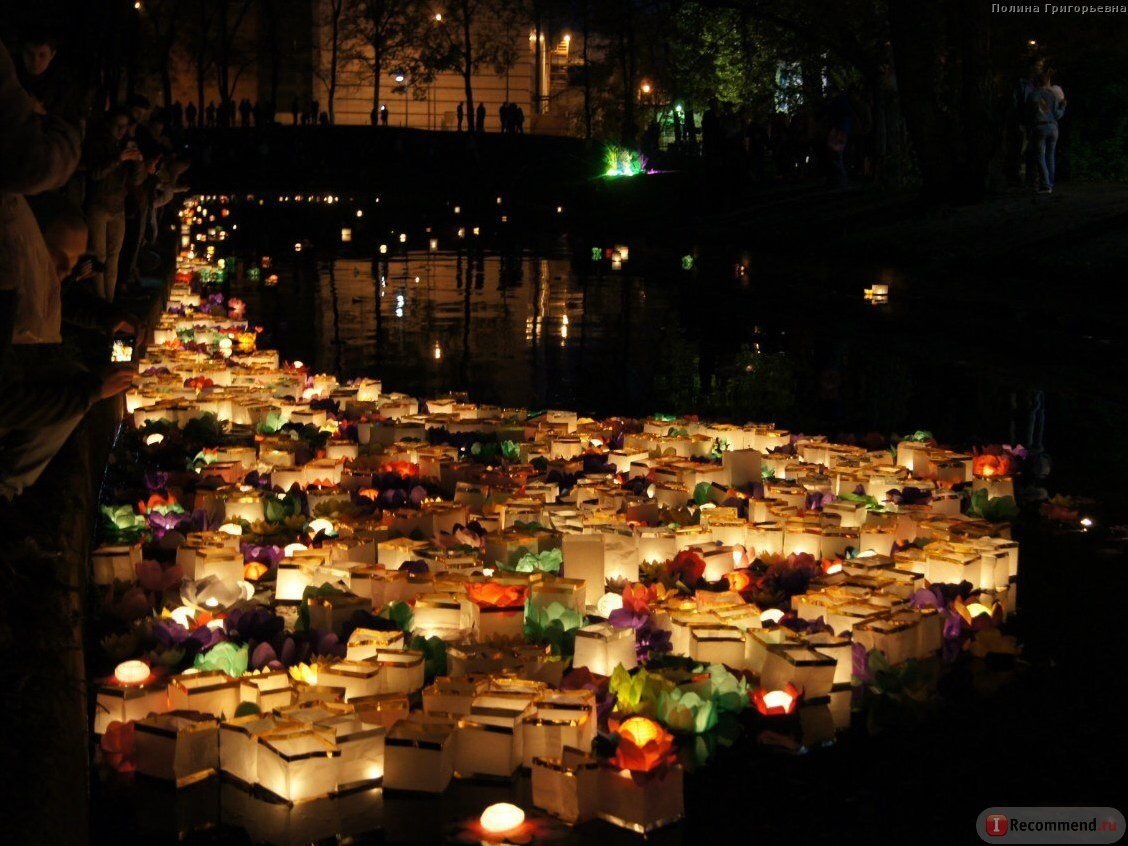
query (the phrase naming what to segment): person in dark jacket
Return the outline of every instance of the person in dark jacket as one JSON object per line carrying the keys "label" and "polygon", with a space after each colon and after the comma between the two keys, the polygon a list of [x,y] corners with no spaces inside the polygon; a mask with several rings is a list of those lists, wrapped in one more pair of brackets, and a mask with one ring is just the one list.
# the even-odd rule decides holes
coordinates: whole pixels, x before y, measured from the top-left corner
{"label": "person in dark jacket", "polygon": [[84,154],[87,171],[86,209],[91,235],[91,251],[106,269],[96,277],[96,288],[104,300],[113,301],[117,279],[119,258],[125,235],[125,202],[127,192],[143,181],[146,172],[139,166],[144,157],[136,145],[128,140],[129,114],[121,109],[115,109],[107,114],[105,125],[94,132],[88,140]]}
{"label": "person in dark jacket", "polygon": [[49,372],[33,366],[42,344],[48,347],[60,336],[61,304],[53,325],[45,322],[36,345],[12,345],[13,329],[23,296],[51,305],[59,286],[58,268],[67,262],[49,249],[23,195],[58,189],[71,177],[79,161],[80,141],[76,128],[56,116],[44,115],[40,106],[20,87],[10,55],[0,43],[0,497],[11,498],[36,479],[62,441],[93,402],[123,392],[133,380],[130,373]]}
{"label": "person in dark jacket", "polygon": [[[11,499],[36,481],[93,403],[126,390],[132,384],[133,372],[129,367],[107,367],[101,372],[93,372],[58,355],[58,347],[27,347],[23,362],[24,396],[13,402],[10,396],[4,400],[6,425],[0,419],[0,497]],[[57,290],[67,280],[85,250],[88,238],[86,222],[77,208],[63,201],[45,223],[43,238]],[[68,311],[75,322],[87,328],[97,328],[109,333],[121,329],[137,330],[137,322],[114,312],[108,304],[97,307],[72,298]],[[35,389],[41,384],[50,389],[49,396]],[[57,325],[62,316],[61,309],[55,318]]]}
{"label": "person in dark jacket", "polygon": [[479,134],[484,131],[486,115],[486,108],[483,103],[479,103],[476,109],[476,130]]}

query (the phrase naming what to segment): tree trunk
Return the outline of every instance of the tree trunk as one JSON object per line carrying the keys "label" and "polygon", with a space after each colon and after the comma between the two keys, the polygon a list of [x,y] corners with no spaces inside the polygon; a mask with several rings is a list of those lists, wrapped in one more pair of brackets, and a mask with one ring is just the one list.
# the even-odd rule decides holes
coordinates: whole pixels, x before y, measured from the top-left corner
{"label": "tree trunk", "polygon": [[582,15],[583,40],[582,57],[582,63],[584,79],[583,85],[585,131],[585,140],[590,141],[592,137],[592,126],[593,120],[591,98],[590,68],[589,57],[589,32],[590,0],[584,0]]}
{"label": "tree trunk", "polygon": [[372,64],[373,72],[373,85],[372,90],[373,94],[372,103],[375,117],[373,121],[373,126],[378,122],[379,114],[381,86],[381,79],[383,63],[383,55],[382,46],[379,41],[373,41],[372,45],[373,49],[373,60]]}
{"label": "tree trunk", "polygon": [[[939,0],[889,0],[890,30],[898,82],[899,102],[916,155],[926,200],[942,202],[976,202],[984,197],[992,137],[991,84],[988,69],[989,21],[971,0],[962,0],[952,8],[951,27],[945,17],[945,5]],[[950,32],[955,49],[950,49],[945,34]]]}
{"label": "tree trunk", "polygon": [[473,62],[473,47],[471,27],[471,18],[468,0],[463,0],[462,4],[463,52],[463,63],[462,72],[466,97],[467,115],[472,128],[471,137],[477,126],[472,86]]}
{"label": "tree trunk", "polygon": [[335,100],[337,85],[340,33],[340,22],[344,0],[334,0],[331,10],[333,15],[332,22],[331,37],[330,78],[328,90],[328,112],[330,125],[335,123]]}
{"label": "tree trunk", "polygon": [[635,122],[635,95],[633,47],[633,36],[628,28],[630,23],[625,21],[625,27],[619,31],[619,56],[620,70],[623,80],[623,114],[621,130],[621,143],[629,148],[635,144],[637,128]]}

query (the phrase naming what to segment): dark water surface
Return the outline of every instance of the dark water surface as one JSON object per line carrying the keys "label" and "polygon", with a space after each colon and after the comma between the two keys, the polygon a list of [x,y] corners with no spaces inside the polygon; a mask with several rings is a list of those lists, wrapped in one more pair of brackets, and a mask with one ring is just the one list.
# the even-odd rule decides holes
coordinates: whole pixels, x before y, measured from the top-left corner
{"label": "dark water surface", "polygon": [[[594,414],[694,413],[721,419],[767,421],[798,431],[853,436],[930,430],[943,443],[959,447],[990,443],[1038,443],[1054,458],[1054,486],[1105,498],[1121,496],[1113,480],[1128,471],[1128,456],[1114,437],[1128,400],[1114,363],[1127,361],[1124,339],[1094,331],[1084,315],[1042,314],[1034,301],[1021,310],[993,295],[996,280],[976,278],[972,267],[962,279],[916,280],[876,261],[867,266],[834,266],[808,261],[801,248],[756,243],[755,233],[717,243],[588,232],[566,209],[512,209],[503,201],[476,211],[450,203],[432,215],[395,209],[393,202],[342,198],[334,204],[273,200],[265,205],[236,203],[226,221],[238,267],[230,291],[248,301],[248,314],[266,328],[263,344],[342,377],[379,376],[386,388],[424,397],[464,390],[475,401],[536,408],[563,407]],[[248,280],[246,273],[266,256],[279,282],[275,288]],[[889,303],[873,304],[862,293],[876,282],[890,285]],[[609,258],[619,246],[628,248],[621,263]]]}

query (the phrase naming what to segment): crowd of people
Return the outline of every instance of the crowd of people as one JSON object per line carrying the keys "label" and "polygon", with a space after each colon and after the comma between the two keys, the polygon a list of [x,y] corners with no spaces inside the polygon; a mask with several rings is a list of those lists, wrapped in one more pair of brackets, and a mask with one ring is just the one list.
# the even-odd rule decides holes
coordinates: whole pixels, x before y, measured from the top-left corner
{"label": "crowd of people", "polygon": [[144,344],[145,328],[123,305],[123,293],[139,282],[142,256],[148,254],[158,235],[160,218],[177,192],[188,163],[177,154],[167,134],[169,115],[139,95],[106,110],[91,110],[56,63],[57,45],[48,33],[30,33],[15,57],[0,43],[0,407],[0,499],[13,499],[34,483],[92,405],[124,392],[133,378],[129,362],[110,362],[114,335],[129,335],[129,346]]}

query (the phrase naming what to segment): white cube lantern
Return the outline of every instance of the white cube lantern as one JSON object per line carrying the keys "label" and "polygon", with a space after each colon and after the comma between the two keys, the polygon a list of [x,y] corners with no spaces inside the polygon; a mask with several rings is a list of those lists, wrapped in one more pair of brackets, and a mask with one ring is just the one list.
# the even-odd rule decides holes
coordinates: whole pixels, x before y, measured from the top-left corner
{"label": "white cube lantern", "polygon": [[536,610],[544,609],[553,603],[558,603],[564,607],[582,614],[584,613],[587,594],[587,585],[584,580],[575,578],[546,577],[532,584],[530,588],[528,602],[530,608]]}
{"label": "white cube lantern", "polygon": [[258,783],[273,794],[288,802],[299,802],[333,793],[338,789],[339,753],[333,740],[323,731],[306,728],[287,733],[276,733],[258,737],[256,766]]}
{"label": "white cube lantern", "polygon": [[337,716],[314,724],[314,730],[330,733],[336,745],[338,753],[337,785],[339,790],[349,790],[381,780],[384,774],[386,728],[381,725],[373,725],[364,721],[359,714]]}
{"label": "white cube lantern", "polygon": [[384,789],[429,793],[441,793],[447,788],[454,772],[455,724],[449,721],[433,720],[422,722],[410,719],[400,721],[387,733],[385,744],[385,760]]}
{"label": "white cube lantern", "polygon": [[368,661],[355,661],[345,660],[322,666],[318,671],[318,685],[343,688],[345,692],[344,697],[346,702],[358,697],[371,696],[382,692],[379,666]]}
{"label": "white cube lantern", "polygon": [[838,666],[836,659],[804,646],[789,648],[781,645],[768,647],[761,673],[761,686],[770,690],[780,690],[790,683],[803,690],[805,694],[813,698],[829,695]]}
{"label": "white cube lantern", "polygon": [[158,683],[146,684],[123,684],[109,683],[99,686],[96,698],[94,717],[94,734],[104,734],[111,722],[124,722],[141,719],[152,713],[160,713],[168,710],[168,697],[166,684],[162,681]]}
{"label": "white cube lantern", "polygon": [[241,702],[254,704],[264,713],[292,704],[295,694],[293,683],[287,670],[270,671],[265,670],[258,672],[245,674],[239,678]]}
{"label": "white cube lantern", "polygon": [[608,767],[601,767],[598,793],[599,809],[598,816],[608,822],[643,835],[680,820],[684,815],[683,772],[680,766],[674,765],[654,774],[643,784],[636,783],[629,771]]}
{"label": "white cube lantern", "polygon": [[530,713],[535,694],[487,691],[473,700],[469,715],[458,720],[457,739],[455,754],[455,772],[460,778],[487,777],[509,778],[522,763],[522,720]]}
{"label": "white cube lantern", "polygon": [[746,648],[745,657],[746,667],[757,674],[762,674],[769,650],[776,647],[789,649],[803,646],[803,641],[788,629],[781,627],[769,628],[751,629],[746,631]]}
{"label": "white cube lantern", "polygon": [[807,644],[814,650],[835,660],[835,668],[833,678],[834,685],[851,683],[853,668],[853,659],[852,642],[849,638],[822,631],[806,636]]}
{"label": "white cube lantern", "polygon": [[422,690],[424,682],[424,654],[415,650],[381,649],[366,662],[375,664],[381,668],[379,693],[399,693],[410,694]]}
{"label": "white cube lantern", "polygon": [[171,677],[167,686],[170,710],[195,711],[222,718],[233,717],[241,701],[240,682],[220,671],[205,671],[207,672],[186,673]]}
{"label": "white cube lantern", "polygon": [[103,546],[91,552],[92,581],[98,585],[111,585],[116,580],[130,582],[136,581],[136,568],[142,559],[142,549],[140,543],[130,545],[121,545]]}
{"label": "white cube lantern", "polygon": [[635,634],[634,630],[629,628],[618,629],[607,623],[597,623],[580,628],[577,632],[573,662],[575,668],[586,667],[592,672],[599,675],[609,676],[619,664],[629,671],[637,665]]}
{"label": "white cube lantern", "polygon": [[468,716],[474,700],[488,688],[488,677],[481,675],[468,675],[457,678],[445,677],[437,677],[433,684],[423,690],[422,695],[423,710],[427,714],[454,718]]}
{"label": "white cube lantern", "polygon": [[708,664],[719,663],[735,669],[741,669],[745,666],[746,650],[745,636],[738,627],[721,624],[690,624],[689,629],[689,656],[699,662]]}
{"label": "white cube lantern", "polygon": [[137,772],[158,779],[174,782],[179,788],[208,777],[215,772],[219,765],[218,720],[191,712],[172,711],[164,714],[154,714],[137,721],[134,726],[134,755]]}
{"label": "white cube lantern", "polygon": [[911,659],[920,657],[921,637],[919,617],[906,614],[899,614],[890,616],[881,616],[863,622],[854,627],[853,634],[854,641],[864,646],[867,651],[876,649],[882,652],[890,664],[896,665]]}
{"label": "white cube lantern", "polygon": [[533,805],[571,824],[582,822],[595,816],[599,802],[599,764],[595,758],[576,749],[564,749],[561,755],[554,757],[537,757],[533,759],[531,780],[532,798]]}
{"label": "white cube lantern", "polygon": [[532,768],[536,758],[560,758],[567,747],[588,752],[595,737],[597,716],[594,692],[589,690],[553,691],[544,692],[534,703],[534,712],[522,720],[522,753],[524,766]]}
{"label": "white cube lantern", "polygon": [[258,737],[275,731],[291,732],[302,728],[301,724],[270,714],[256,714],[225,721],[219,727],[219,767],[222,772],[252,787],[257,782]]}
{"label": "white cube lantern", "polygon": [[361,661],[374,658],[381,649],[399,650],[404,648],[404,633],[399,630],[377,630],[365,628],[357,628],[349,635],[346,658],[351,661]]}

